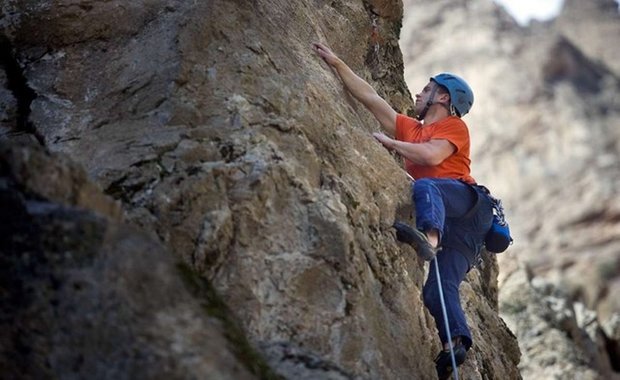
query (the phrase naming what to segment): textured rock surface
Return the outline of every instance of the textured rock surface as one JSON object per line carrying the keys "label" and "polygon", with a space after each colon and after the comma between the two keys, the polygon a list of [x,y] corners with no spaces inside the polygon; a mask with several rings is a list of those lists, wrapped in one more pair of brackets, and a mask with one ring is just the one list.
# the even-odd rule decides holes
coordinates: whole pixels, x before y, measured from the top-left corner
{"label": "textured rock surface", "polygon": [[[403,4],[393,1],[354,1],[318,2],[265,0],[246,3],[223,1],[190,2],[174,1],[61,1],[3,2],[4,30],[30,88],[36,93],[27,119],[49,151],[64,153],[83,166],[89,177],[109,195],[120,201],[127,221],[153,233],[175,255],[211,282],[255,347],[261,351],[273,369],[287,378],[427,379],[435,376],[433,359],[440,346],[432,319],[421,303],[420,291],[425,269],[411,248],[396,245],[390,226],[396,216],[405,217],[411,212],[408,181],[397,163],[369,134],[379,128],[368,112],[345,93],[339,81],[310,49],[312,41],[325,41],[401,112],[408,112],[413,104],[402,77],[402,60],[397,43]],[[491,258],[484,271],[472,271],[461,291],[476,342],[463,369],[463,378],[518,378],[519,350],[515,339],[497,314],[497,263]],[[167,342],[176,337],[188,345],[189,336],[170,331],[153,338]],[[150,314],[156,306],[137,306],[135,312]],[[171,326],[184,316],[171,314]],[[165,351],[179,364],[185,359]],[[137,325],[150,319],[135,319]],[[149,252],[150,244],[138,251]]]}
{"label": "textured rock surface", "polygon": [[0,92],[0,132],[3,136],[8,134],[11,130],[13,124],[15,120],[16,108],[16,102],[15,98],[12,94],[8,89],[7,82],[7,77],[4,69],[0,74],[0,81],[1,85]]}
{"label": "textured rock surface", "polygon": [[583,304],[575,303],[563,292],[546,280],[539,277],[533,277],[524,267],[512,272],[503,285],[500,309],[511,330],[516,332],[524,356],[519,368],[524,379],[552,379],[563,378],[586,379],[619,379],[617,364],[611,364],[608,348],[609,339],[616,340],[609,333],[605,339],[603,329],[596,320],[596,313],[585,308]]}
{"label": "textured rock surface", "polygon": [[[584,1],[567,0],[558,19],[548,23],[535,23],[523,29],[505,12],[489,1],[411,1],[405,1],[405,19],[401,35],[406,77],[412,93],[425,84],[429,76],[439,71],[454,71],[469,79],[477,97],[472,112],[466,118],[472,128],[474,175],[481,183],[489,185],[496,195],[502,198],[507,209],[516,242],[507,253],[500,256],[500,288],[511,279],[512,272],[524,267],[530,269],[532,281],[548,281],[566,297],[564,310],[558,308],[557,313],[573,313],[575,300],[598,313],[598,324],[605,326],[620,313],[619,297],[620,253],[619,193],[620,179],[620,106],[617,49],[610,49],[620,37],[620,19],[616,2],[610,0]],[[512,324],[524,355],[521,366],[525,378],[554,378],[558,367],[576,365],[568,360],[550,367],[550,373],[543,370],[551,363],[539,361],[545,350],[556,360],[563,359],[560,350],[580,351],[587,359],[578,363],[585,368],[592,363],[591,375],[607,379],[610,375],[600,361],[618,362],[617,337],[608,342],[609,352],[603,350],[597,359],[580,344],[551,336],[567,334],[575,339],[573,327],[551,323],[549,328],[537,328],[533,318]],[[516,292],[502,292],[500,304],[511,303]],[[526,299],[535,305],[542,295]],[[540,346],[547,341],[545,331],[549,333],[548,346]],[[540,337],[532,336],[531,331],[540,331]]]}
{"label": "textured rock surface", "polygon": [[204,378],[206,373],[218,378],[256,379],[227,343],[220,321],[209,317],[207,300],[195,297],[183,282],[173,256],[151,237],[119,221],[119,205],[105,196],[86,180],[85,173],[65,157],[47,154],[41,147],[0,143],[0,206],[2,210],[0,252],[0,298],[1,302],[0,365],[4,379],[94,378],[101,379],[175,379]]}

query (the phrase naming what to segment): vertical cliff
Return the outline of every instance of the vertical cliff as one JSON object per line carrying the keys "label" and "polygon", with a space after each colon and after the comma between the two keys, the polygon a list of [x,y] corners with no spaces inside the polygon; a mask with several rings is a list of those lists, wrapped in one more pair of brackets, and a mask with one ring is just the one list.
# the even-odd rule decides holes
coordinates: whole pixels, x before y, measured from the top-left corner
{"label": "vertical cliff", "polygon": [[[97,222],[92,230],[112,231],[81,248],[95,264],[85,264],[78,274],[83,278],[102,277],[90,285],[103,308],[92,308],[53,287],[49,293],[72,304],[57,311],[43,296],[6,312],[23,318],[39,318],[23,311],[34,305],[46,311],[50,322],[39,329],[49,342],[57,338],[46,330],[88,310],[98,322],[81,318],[75,330],[59,329],[61,338],[90,333],[70,367],[51,360],[55,351],[19,331],[6,330],[23,340],[3,342],[2,353],[17,356],[31,378],[43,373],[51,377],[93,371],[95,377],[108,378],[128,367],[147,378],[162,376],[146,371],[147,362],[170,369],[171,378],[210,377],[210,368],[220,368],[222,378],[282,376],[289,379],[336,378],[390,379],[435,378],[434,357],[440,346],[432,319],[420,301],[425,266],[411,248],[397,245],[390,227],[394,219],[410,217],[409,183],[398,162],[369,136],[379,127],[369,113],[346,93],[337,78],[311,50],[312,41],[326,42],[400,112],[408,113],[413,103],[402,76],[403,64],[398,42],[403,8],[399,1],[212,1],[190,2],[168,0],[126,1],[4,1],[2,27],[6,60],[24,78],[19,91],[6,86],[3,101],[13,105],[2,127],[11,153],[17,136],[33,136],[55,160],[57,153],[83,168],[89,180],[122,206],[123,221]],[[515,339],[497,313],[497,263],[491,257],[484,270],[473,270],[462,287],[463,301],[474,334],[475,344],[463,369],[464,378],[518,378],[519,351]],[[29,178],[39,177],[35,167],[29,176],[18,176],[12,165],[15,156],[8,153],[2,157],[7,194],[26,199],[22,212],[34,226],[49,223],[27,207],[31,198],[56,201],[41,190],[22,193]],[[99,346],[121,341],[129,355],[116,373],[108,372],[94,357]],[[128,324],[136,334],[121,330],[110,336],[111,326],[96,318],[111,304],[124,310],[115,325]],[[231,326],[239,326],[250,347],[264,359],[248,359],[231,334]],[[71,249],[42,244],[32,254],[55,258]],[[98,265],[99,259],[123,270],[117,283]],[[71,262],[53,274],[63,284],[74,275]],[[25,255],[25,248],[17,244],[2,252],[14,258]],[[3,290],[18,300],[24,289],[9,282]],[[212,305],[221,299],[220,312],[200,314],[200,305]],[[71,201],[69,205],[96,211],[88,202]],[[223,358],[210,360],[221,339]],[[51,177],[49,186],[62,186],[65,177]],[[190,269],[190,274],[175,269],[175,261]],[[104,358],[113,364],[120,355],[114,352]],[[156,355],[144,347],[154,340]],[[189,286],[174,277],[190,276]],[[102,291],[112,286],[117,299]],[[46,285],[36,284],[37,293],[47,291]],[[33,281],[17,274],[17,283]],[[37,351],[37,361],[23,352]]]}
{"label": "vertical cliff", "polygon": [[459,73],[470,81],[477,99],[468,119],[471,129],[474,176],[503,199],[516,241],[507,253],[500,256],[500,309],[518,338],[523,355],[520,367],[524,378],[538,379],[565,378],[618,378],[618,321],[620,314],[618,292],[620,269],[619,187],[620,183],[620,117],[618,49],[612,48],[620,36],[620,16],[617,2],[610,0],[583,1],[566,0],[558,17],[548,22],[536,22],[521,27],[501,8],[490,1],[412,1],[405,1],[405,17],[401,37],[406,77],[412,91],[423,84],[434,72],[447,70]]}

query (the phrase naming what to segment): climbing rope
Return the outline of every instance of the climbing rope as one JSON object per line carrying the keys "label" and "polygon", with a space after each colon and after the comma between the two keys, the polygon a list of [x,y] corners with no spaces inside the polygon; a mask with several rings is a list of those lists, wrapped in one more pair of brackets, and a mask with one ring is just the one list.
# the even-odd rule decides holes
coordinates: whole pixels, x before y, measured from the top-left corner
{"label": "climbing rope", "polygon": [[437,255],[433,259],[435,263],[435,269],[437,280],[440,299],[445,327],[447,334],[448,341],[450,346],[450,353],[452,365],[453,373],[454,380],[459,380],[458,371],[456,363],[450,330],[445,303],[442,286],[440,274],[438,264]]}
{"label": "climbing rope", "polygon": [[[452,341],[445,303],[443,292],[441,279],[437,257],[437,254],[433,259],[435,263],[435,269],[437,280],[441,306],[442,310],[445,327],[447,334],[448,341],[450,342],[450,353],[454,380],[459,380],[458,371]],[[415,179],[407,172],[405,170],[405,173],[410,180],[412,184],[415,183]]]}

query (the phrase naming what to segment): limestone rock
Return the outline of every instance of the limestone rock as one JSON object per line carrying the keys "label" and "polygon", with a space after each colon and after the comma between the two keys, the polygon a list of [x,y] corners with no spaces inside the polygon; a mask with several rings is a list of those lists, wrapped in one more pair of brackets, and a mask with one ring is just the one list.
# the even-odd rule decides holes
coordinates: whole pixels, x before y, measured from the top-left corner
{"label": "limestone rock", "polygon": [[[257,379],[248,368],[261,362],[242,361],[237,347],[231,347],[220,321],[209,316],[206,310],[207,300],[197,298],[183,282],[174,257],[152,237],[101,212],[102,194],[94,198],[57,197],[58,192],[69,186],[84,188],[84,173],[61,157],[44,152],[40,147],[8,145],[2,142],[0,150],[0,206],[2,210],[0,252],[1,271],[0,290],[2,323],[0,337],[0,366],[3,378],[36,379],[69,378],[122,379],[185,379],[190,378]],[[46,177],[46,187],[37,187],[38,177],[52,167],[67,169],[60,175]],[[19,170],[28,166],[28,171]]]}
{"label": "limestone rock", "polygon": [[6,72],[1,70],[0,75],[0,135],[4,136],[9,134],[13,129],[13,125],[15,124],[17,109],[17,105],[16,100],[12,93],[8,89]]}
{"label": "limestone rock", "polygon": [[549,379],[560,378],[601,379],[620,379],[610,360],[618,360],[610,357],[606,347],[607,342],[602,330],[596,319],[596,314],[579,303],[572,303],[567,294],[560,291],[551,283],[539,277],[532,278],[525,267],[510,274],[502,288],[502,298],[500,308],[505,319],[512,331],[516,331],[524,359],[519,366],[523,378]]}
{"label": "limestone rock", "polygon": [[[425,267],[411,248],[397,245],[390,227],[395,218],[408,219],[411,214],[409,183],[398,162],[370,136],[380,128],[370,114],[344,91],[341,82],[311,49],[312,41],[326,42],[400,112],[411,113],[412,101],[402,76],[403,65],[398,40],[403,5],[397,1],[307,3],[303,1],[262,0],[246,3],[216,0],[192,2],[170,0],[133,2],[60,0],[31,3],[9,2],[5,7],[13,16],[4,31],[14,48],[28,85],[36,94],[28,118],[50,152],[61,152],[84,167],[88,175],[106,194],[121,202],[126,221],[155,235],[180,260],[209,280],[254,347],[262,352],[275,372],[286,378],[313,378],[325,368],[333,378],[391,379],[434,378],[434,358],[440,347],[434,324],[420,299]],[[497,315],[497,264],[492,257],[484,271],[472,271],[461,291],[476,342],[463,369],[463,378],[518,378],[519,351],[515,338]],[[161,340],[174,339],[174,332],[162,331]],[[184,322],[171,311],[170,325]],[[191,338],[181,334],[182,343]]]}
{"label": "limestone rock", "polygon": [[562,31],[562,34],[578,45],[583,52],[593,60],[602,63],[611,69],[616,75],[620,75],[620,54],[617,49],[609,49],[610,44],[620,33],[620,27],[617,2],[612,0],[599,0],[586,2],[575,0],[565,0],[562,11],[554,23],[554,27]]}

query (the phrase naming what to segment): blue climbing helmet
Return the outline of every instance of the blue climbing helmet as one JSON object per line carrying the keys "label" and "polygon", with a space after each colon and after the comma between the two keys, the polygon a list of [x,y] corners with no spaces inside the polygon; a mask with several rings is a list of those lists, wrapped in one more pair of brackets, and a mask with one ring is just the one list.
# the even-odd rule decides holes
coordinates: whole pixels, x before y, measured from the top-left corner
{"label": "blue climbing helmet", "polygon": [[455,110],[457,115],[461,117],[468,113],[473,104],[474,98],[473,92],[468,84],[460,77],[450,73],[441,73],[429,79],[444,87],[448,90],[451,100],[450,111]]}

